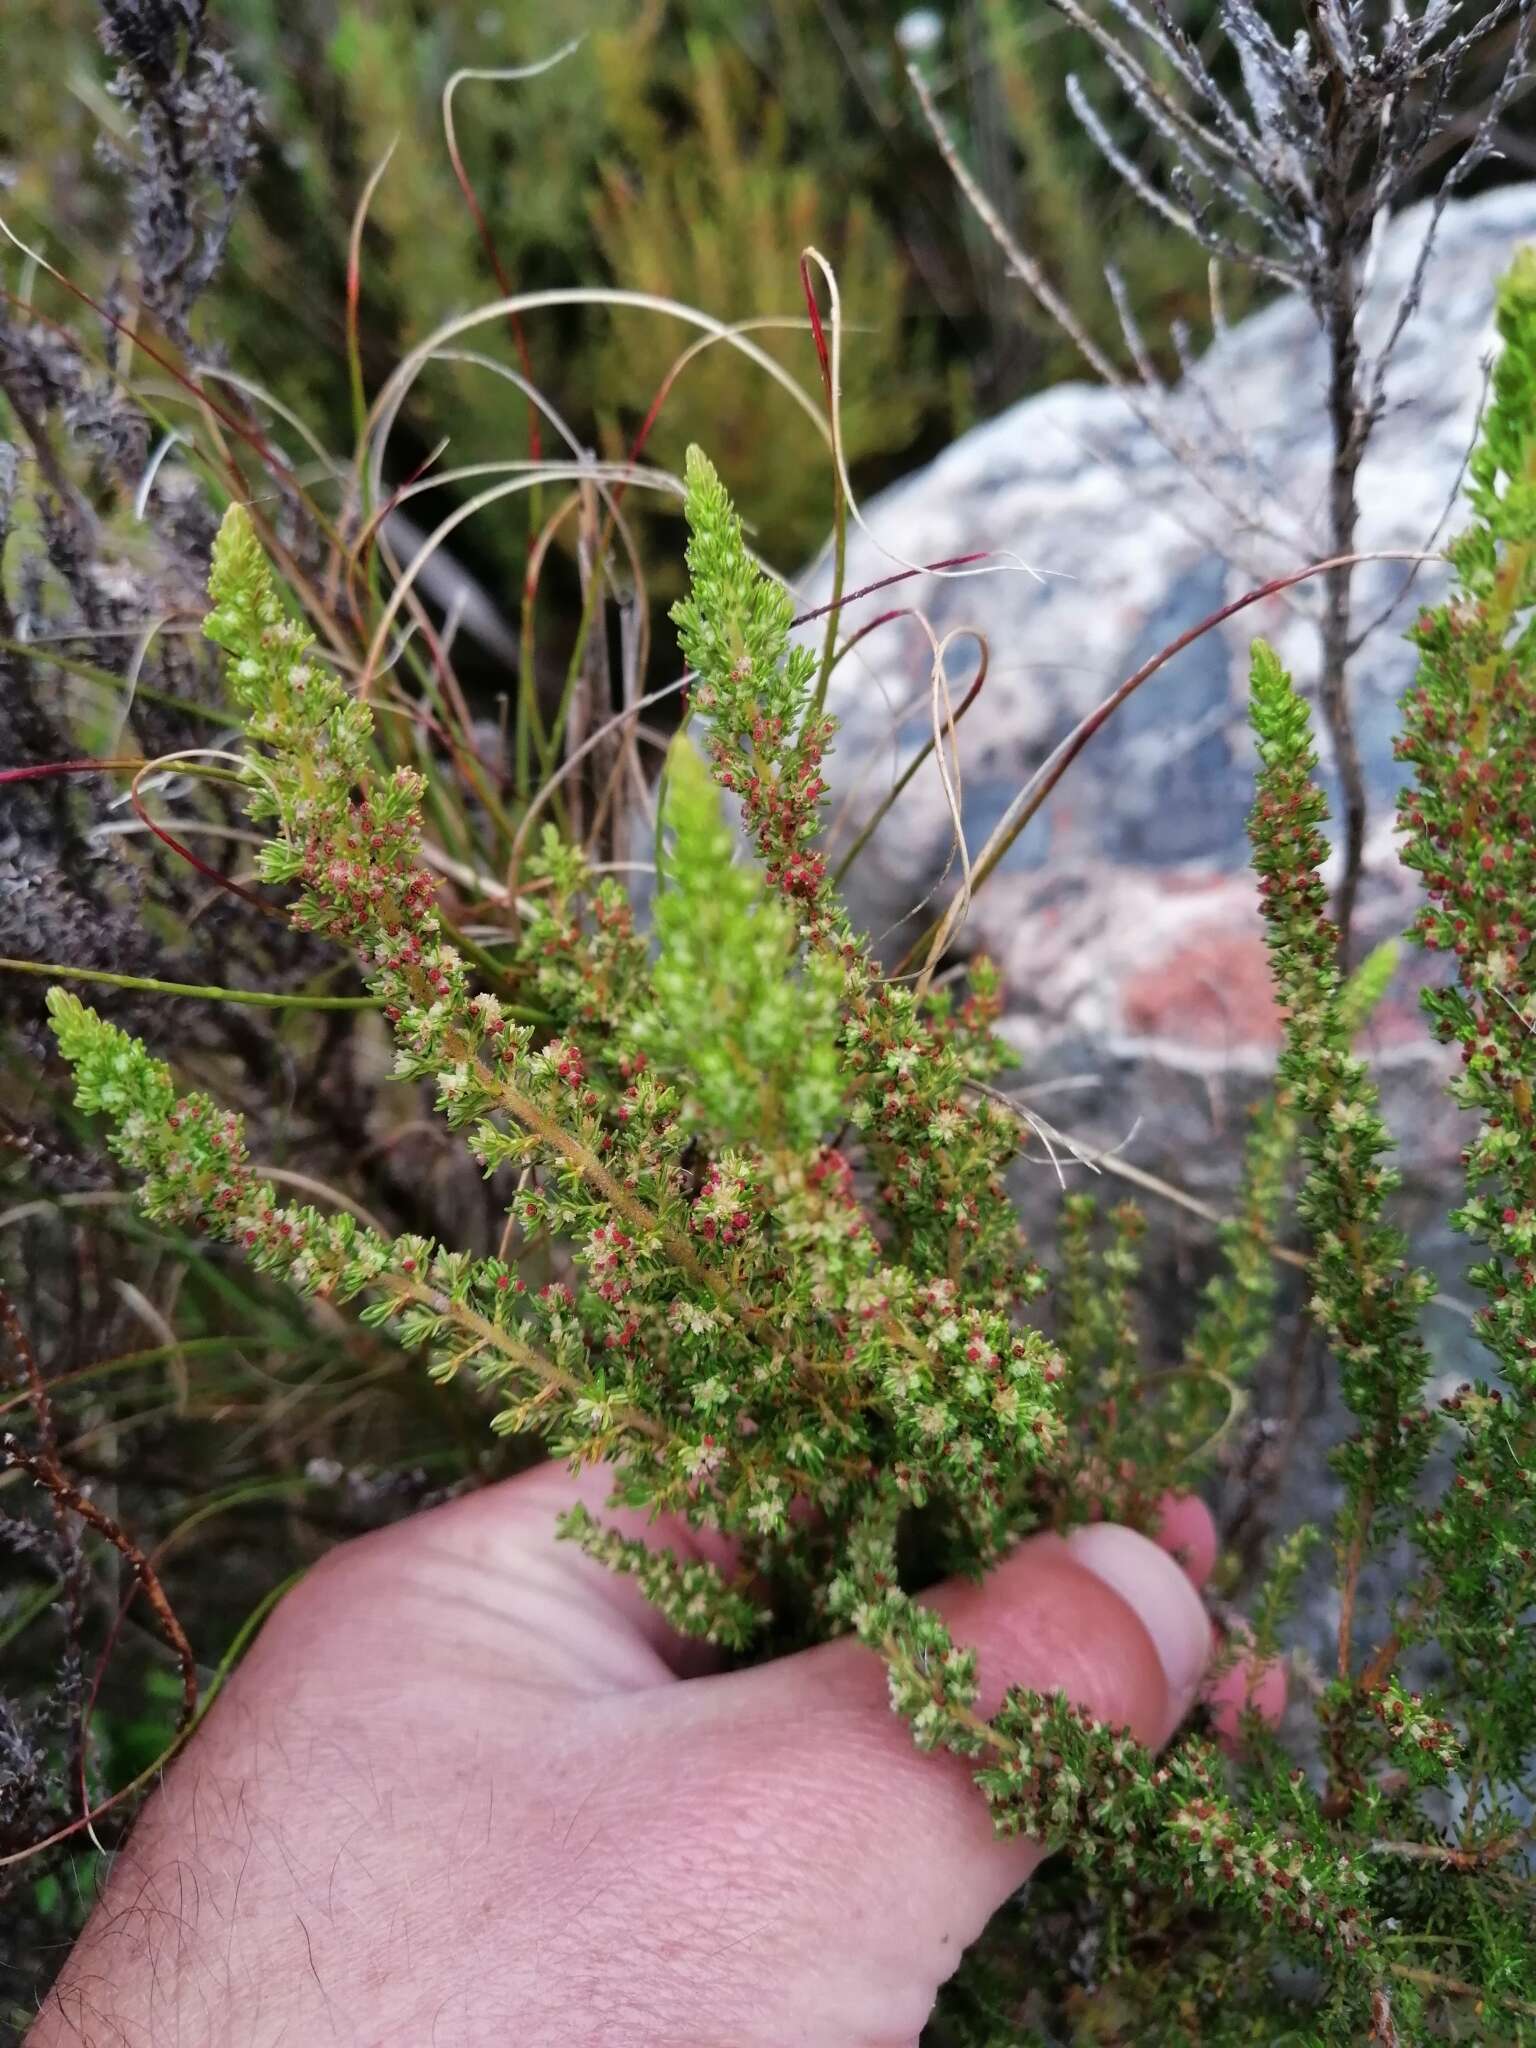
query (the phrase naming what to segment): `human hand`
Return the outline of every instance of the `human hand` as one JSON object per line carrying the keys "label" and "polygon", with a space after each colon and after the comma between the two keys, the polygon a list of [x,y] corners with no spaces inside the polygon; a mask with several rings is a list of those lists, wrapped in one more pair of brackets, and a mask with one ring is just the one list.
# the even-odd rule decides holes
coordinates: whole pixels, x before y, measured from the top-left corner
{"label": "human hand", "polygon": [[[607,1478],[549,1466],[341,1547],[284,1600],[119,1854],[104,1897],[31,2034],[29,2047],[216,2048],[430,2048],[877,2048],[915,2042],[940,1985],[993,1912],[1041,1860],[1033,1844],[994,1840],[985,1806],[958,1759],[920,1754],[889,1706],[879,1660],[849,1639],[741,1672],[711,1673],[635,1590],[553,1536],[555,1515],[577,1497],[601,1507]],[[1162,1536],[1188,1568],[1145,1538],[1108,1524],[1027,1541],[980,1586],[953,1582],[928,1596],[979,1657],[984,1711],[1011,1685],[1066,1692],[1098,1717],[1161,1745],[1193,1705],[1211,1652],[1211,1626],[1192,1582],[1209,1569],[1216,1539],[1203,1507],[1173,1503]],[[685,1554],[709,1539],[668,1524],[650,1535]],[[606,1514],[629,1533],[645,1533],[644,1517]]]}

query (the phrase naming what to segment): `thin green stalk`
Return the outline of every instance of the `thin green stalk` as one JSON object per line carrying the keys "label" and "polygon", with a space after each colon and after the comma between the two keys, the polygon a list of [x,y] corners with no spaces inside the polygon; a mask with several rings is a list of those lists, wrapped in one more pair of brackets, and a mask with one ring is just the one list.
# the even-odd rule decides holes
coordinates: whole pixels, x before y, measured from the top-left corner
{"label": "thin green stalk", "polygon": [[114,986],[145,992],[271,1008],[296,1008],[341,1011],[382,1008],[381,999],[370,996],[346,997],[252,991],[209,985],[195,985],[53,963],[41,963],[0,956],[0,969],[55,980],[66,980]]}
{"label": "thin green stalk", "polygon": [[542,759],[545,751],[546,739],[535,686],[535,639],[537,591],[545,556],[559,528],[571,510],[579,508],[580,494],[574,490],[544,525],[532,542],[523,581],[518,682],[518,711],[515,736],[515,794],[525,803],[532,792],[532,750],[536,745]]}
{"label": "thin green stalk", "polygon": [[[474,749],[473,736],[456,724],[456,716],[446,700],[443,677],[447,664],[431,641],[424,657],[414,639],[405,651],[405,662],[415,675],[422,694],[432,712],[453,759],[508,845],[514,839],[516,830],[500,800],[488,783],[484,767]],[[460,846],[467,854],[473,842],[463,815],[455,809],[444,809],[445,800],[438,796],[439,777],[434,774],[426,730],[418,720],[411,721],[417,761],[428,782],[430,795],[438,798],[433,810],[441,825],[450,816],[458,832]]]}
{"label": "thin green stalk", "polygon": [[[273,1348],[275,1341],[270,1333],[237,1333],[226,1336],[189,1337],[172,1344],[165,1344],[115,1356],[55,1377],[49,1381],[49,1394],[141,1367],[153,1365],[177,1356],[193,1357],[219,1354],[245,1345]],[[26,1406],[31,1397],[25,1390],[0,1402],[0,1417]],[[126,1201],[132,1198],[125,1191],[119,1199]]]}
{"label": "thin green stalk", "polygon": [[[0,652],[33,662],[46,664],[110,692],[120,698],[123,692],[123,678],[97,666],[54,651],[45,644],[21,642],[0,638]],[[175,711],[190,718],[218,727],[227,727],[231,721],[227,712],[169,692],[162,691],[140,682],[134,688],[135,697]]]}
{"label": "thin green stalk", "polygon": [[59,1587],[53,1583],[39,1588],[33,1598],[23,1604],[7,1623],[0,1627],[0,1649],[3,1649],[23,1633],[37,1619],[50,1608],[59,1596]]}
{"label": "thin green stalk", "polygon": [[[594,561],[584,594],[582,610],[561,693],[547,737],[540,750],[542,775],[547,778],[553,771],[564,735],[566,723],[585,659],[588,644],[601,605],[602,565],[599,559]],[[565,810],[563,789],[555,799],[557,809]]]}
{"label": "thin green stalk", "polygon": [[833,669],[836,663],[836,640],[846,575],[847,505],[840,474],[834,464],[834,534],[833,575],[820,670],[814,695],[812,717],[818,719],[822,716]]}

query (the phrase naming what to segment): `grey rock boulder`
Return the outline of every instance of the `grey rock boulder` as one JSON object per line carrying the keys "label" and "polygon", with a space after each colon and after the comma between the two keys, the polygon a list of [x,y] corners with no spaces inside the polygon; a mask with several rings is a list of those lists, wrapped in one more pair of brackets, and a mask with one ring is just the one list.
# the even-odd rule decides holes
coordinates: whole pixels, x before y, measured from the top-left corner
{"label": "grey rock boulder", "polygon": [[[1019,788],[1087,711],[1164,644],[1249,588],[1323,555],[1329,458],[1323,341],[1307,306],[1286,298],[1226,332],[1158,407],[1156,432],[1120,395],[1096,386],[1057,386],[966,435],[931,466],[868,504],[849,548],[848,589],[892,573],[892,556],[920,562],[994,549],[1031,565],[916,579],[849,608],[849,627],[896,603],[920,606],[937,636],[972,627],[989,642],[989,678],[958,735],[967,844],[976,852]],[[1254,779],[1246,710],[1249,642],[1262,633],[1310,692],[1317,671],[1321,581],[1260,603],[1192,643],[1100,729],[972,906],[959,947],[987,950],[1004,970],[1008,1033],[1035,1083],[1095,1077],[1057,1100],[1056,1119],[1111,1143],[1140,1121],[1130,1156],[1191,1181],[1231,1177],[1234,1104],[1272,1064],[1277,1032],[1243,828]],[[1455,529],[1457,483],[1474,433],[1493,336],[1493,287],[1519,244],[1536,236],[1536,186],[1504,188],[1446,208],[1422,306],[1399,340],[1361,487],[1361,549],[1426,549]],[[1371,807],[1360,939],[1402,929],[1412,909],[1412,882],[1395,859],[1393,815],[1401,774],[1391,755],[1398,700],[1414,665],[1401,634],[1444,587],[1440,565],[1376,561],[1357,570],[1357,619],[1373,628],[1351,671],[1355,715]],[[830,769],[835,790],[855,791],[840,829],[855,826],[930,730],[930,640],[909,620],[874,631],[838,669],[831,705],[843,723]],[[953,839],[941,783],[929,764],[899,800],[855,866],[854,907],[877,931],[898,926],[943,875]],[[1368,348],[1393,320],[1424,237],[1423,206],[1394,220],[1377,246],[1365,325]],[[1425,1057],[1410,961],[1372,1027],[1383,1064]],[[1420,1087],[1416,1131],[1438,1152],[1455,1143],[1453,1118]],[[975,668],[975,646],[958,636],[947,658],[956,697]],[[810,601],[824,601],[831,583],[823,563],[812,580]]]}
{"label": "grey rock boulder", "polygon": [[[1282,300],[1227,332],[1159,406],[1156,430],[1102,387],[1057,386],[970,433],[927,469],[870,503],[849,552],[848,589],[888,576],[897,564],[1006,550],[1040,572],[1038,580],[1015,568],[910,581],[849,608],[849,629],[896,604],[920,605],[936,637],[957,633],[947,662],[956,699],[976,669],[961,627],[986,635],[989,677],[958,733],[965,830],[974,853],[1028,778],[1088,711],[1165,644],[1247,590],[1326,554],[1325,350],[1307,307]],[[1249,642],[1262,634],[1310,694],[1316,684],[1321,586],[1259,603],[1193,642],[1099,730],[975,901],[954,952],[988,951],[1004,972],[1006,1034],[1021,1054],[1011,1085],[1060,1128],[1221,1211],[1239,1175],[1245,1108],[1271,1075],[1279,1035],[1244,831],[1255,769],[1246,716]],[[1494,285],[1520,244],[1536,236],[1536,186],[1506,188],[1446,209],[1422,306],[1399,340],[1361,486],[1361,549],[1433,549],[1456,530],[1458,481],[1473,438],[1493,340]],[[1213,1500],[1226,1539],[1251,1571],[1270,1523],[1328,1522],[1338,1494],[1324,1453],[1350,1426],[1320,1347],[1281,1341],[1259,1374],[1248,1412],[1223,1446]],[[1377,561],[1357,570],[1357,619],[1373,628],[1352,668],[1352,696],[1371,813],[1356,935],[1361,946],[1405,929],[1417,894],[1395,851],[1397,703],[1415,665],[1402,633],[1445,589],[1442,567]],[[1470,1254],[1445,1223],[1466,1123],[1446,1098],[1444,1057],[1426,1036],[1416,997],[1431,966],[1410,950],[1366,1035],[1406,1179],[1394,1214],[1451,1298]],[[931,640],[909,620],[873,631],[838,668],[832,704],[843,725],[829,767],[846,840],[931,730]],[[893,807],[851,872],[852,907],[893,960],[955,886],[950,811],[930,762]],[[1210,1222],[1104,1173],[1104,1198],[1139,1195],[1150,1216],[1142,1299],[1150,1363],[1171,1365],[1213,1250]],[[1366,327],[1370,347],[1394,318],[1423,239],[1422,207],[1394,221],[1377,247]],[[1454,1297],[1425,1317],[1438,1390],[1486,1365]],[[1301,1592],[1301,1640],[1322,1669],[1332,1657],[1338,1601],[1324,1544]],[[1046,1248],[1054,1243],[1058,1183],[1036,1144],[1017,1182],[1026,1229]],[[1373,1630],[1408,1564],[1374,1561],[1360,1584],[1361,1630]],[[823,564],[810,581],[809,601],[825,602],[831,582]]]}

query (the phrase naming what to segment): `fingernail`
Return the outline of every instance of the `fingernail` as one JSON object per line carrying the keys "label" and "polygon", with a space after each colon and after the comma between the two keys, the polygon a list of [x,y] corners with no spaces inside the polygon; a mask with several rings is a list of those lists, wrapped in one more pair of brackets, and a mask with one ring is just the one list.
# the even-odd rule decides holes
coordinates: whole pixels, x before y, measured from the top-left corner
{"label": "fingernail", "polygon": [[1194,1701],[1212,1652],[1211,1620],[1188,1577],[1165,1551],[1143,1536],[1118,1524],[1100,1523],[1077,1528],[1066,1539],[1075,1559],[1120,1594],[1142,1622],[1158,1653],[1179,1720]]}

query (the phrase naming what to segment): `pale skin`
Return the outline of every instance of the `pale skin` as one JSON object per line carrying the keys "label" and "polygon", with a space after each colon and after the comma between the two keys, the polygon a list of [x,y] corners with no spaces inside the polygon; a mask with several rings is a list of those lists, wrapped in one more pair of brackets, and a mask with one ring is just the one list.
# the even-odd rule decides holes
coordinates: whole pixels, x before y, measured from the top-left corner
{"label": "pale skin", "polygon": [[[30,2037],[28,2048],[850,2048],[910,2048],[966,1945],[1040,1859],[1027,1841],[998,1842],[963,1764],[918,1753],[887,1705],[879,1661],[847,1640],[740,1673],[721,1673],[659,1620],[635,1590],[552,1537],[555,1512],[578,1494],[599,1509],[603,1478],[546,1468],[341,1547],[281,1603],[218,1704],[144,1812]],[[959,1639],[979,1648],[984,1710],[1011,1684],[1066,1691],[1101,1717],[1160,1745],[1194,1705],[1211,1652],[1211,1627],[1195,1587],[1215,1554],[1209,1516],[1192,1501],[1169,1502],[1160,1543],[1109,1526],[1029,1540],[981,1586],[952,1584],[932,1594]],[[1274,1674],[1228,1679],[1218,1717],[1234,1723],[1238,1693],[1278,1706]],[[651,1538],[682,1544],[688,1532],[663,1526]]]}

